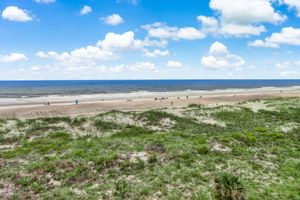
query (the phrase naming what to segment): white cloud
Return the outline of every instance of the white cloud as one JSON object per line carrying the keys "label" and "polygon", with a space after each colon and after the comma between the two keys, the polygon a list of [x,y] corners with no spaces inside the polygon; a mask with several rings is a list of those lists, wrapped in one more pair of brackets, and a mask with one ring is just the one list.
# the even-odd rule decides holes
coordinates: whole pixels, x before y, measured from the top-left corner
{"label": "white cloud", "polygon": [[[45,52],[41,51],[37,52],[36,55],[41,58],[50,58],[56,60],[58,65],[71,67],[71,71],[75,70],[72,68],[87,67],[95,67],[98,61],[103,61],[119,59],[121,54],[116,54],[115,52],[134,50],[142,50],[147,51],[143,48],[147,46],[151,46],[162,45],[156,42],[158,41],[142,40],[134,40],[134,32],[130,31],[123,34],[108,33],[104,40],[98,41],[97,46],[89,46],[77,49],[67,52],[58,53],[54,51]],[[140,63],[130,67],[130,69],[134,69],[151,68],[150,64]],[[161,56],[166,55],[170,52],[166,51],[159,51],[149,52],[155,54],[156,56],[160,55]]]}
{"label": "white cloud", "polygon": [[249,25],[231,24],[223,24],[219,31],[221,34],[228,35],[233,35],[239,37],[247,36],[252,35],[259,35],[263,32],[265,32],[267,31],[265,27],[262,25],[255,25],[257,26]]}
{"label": "white cloud", "polygon": [[112,15],[105,17],[101,17],[100,20],[107,24],[115,26],[120,24],[124,22],[123,18],[120,15],[116,14],[112,14]]}
{"label": "white cloud", "polygon": [[219,23],[217,19],[213,17],[199,16],[198,15],[197,19],[201,24],[201,28],[202,32],[207,33],[213,33],[217,31],[219,27]]}
{"label": "white cloud", "polygon": [[48,58],[49,56],[49,55],[41,51],[40,51],[35,54],[37,57],[44,58]]}
{"label": "white cloud", "polygon": [[52,58],[59,61],[63,64],[74,64],[72,65],[81,64],[90,64],[96,61],[115,60],[113,59],[119,58],[113,52],[107,51],[95,46],[87,46],[87,47],[76,49],[70,52],[64,52],[60,54],[56,52],[52,51],[51,51],[47,53],[42,52],[38,52],[36,55],[43,58]]}
{"label": "white cloud", "polygon": [[280,73],[281,76],[285,76],[298,75],[299,73],[293,70],[289,71],[285,71]]}
{"label": "white cloud", "polygon": [[224,57],[229,54],[229,53],[226,46],[223,44],[219,42],[216,42],[212,44],[209,50],[209,53],[212,55],[220,57]]}
{"label": "white cloud", "polygon": [[264,40],[258,40],[249,43],[250,46],[261,47],[277,48],[284,44],[299,46],[300,46],[300,29],[295,28],[291,27],[284,27],[286,28],[282,28],[281,32],[277,33],[274,33],[269,37]]}
{"label": "white cloud", "polygon": [[140,40],[135,40],[134,36],[134,32],[130,31],[122,34],[108,33],[106,35],[104,40],[100,41],[96,44],[106,50],[113,51],[121,51],[130,50],[141,49],[143,46],[143,42]]}
{"label": "white cloud", "polygon": [[145,50],[143,55],[145,56],[154,58],[158,56],[166,56],[170,54],[170,52],[168,50],[162,51],[158,49],[154,50],[153,52],[151,52],[147,50]]}
{"label": "white cloud", "polygon": [[34,0],[35,2],[40,3],[53,3],[57,0]]}
{"label": "white cloud", "polygon": [[5,19],[12,21],[16,21],[21,22],[33,20],[32,19],[28,14],[28,11],[26,10],[21,9],[15,6],[8,6],[10,7],[6,7],[4,11],[2,13],[2,17]]}
{"label": "white cloud", "polygon": [[86,5],[80,10],[80,14],[83,15],[87,14],[91,12],[92,12],[92,8],[89,6]]}
{"label": "white cloud", "polygon": [[250,46],[257,47],[275,48],[277,48],[280,47],[276,44],[270,43],[260,40],[256,40],[247,44]]}
{"label": "white cloud", "polygon": [[24,54],[18,53],[11,53],[10,55],[6,55],[4,56],[0,55],[0,62],[15,62],[24,60],[28,60],[28,59]]}
{"label": "white cloud", "polygon": [[297,14],[298,17],[300,17],[300,1],[298,0],[280,0],[281,3],[284,3],[288,5],[290,9],[296,9],[298,13]]}
{"label": "white cloud", "polygon": [[244,59],[236,55],[232,54],[230,54],[225,45],[219,42],[216,42],[212,44],[209,50],[209,55],[207,56],[202,57],[201,62],[205,67],[212,69],[220,69],[224,68],[235,67],[236,69],[240,69],[241,66],[245,64],[245,63]]}
{"label": "white cloud", "polygon": [[278,63],[273,67],[281,69],[279,68],[285,68],[290,67],[288,66],[292,63],[288,62],[284,62],[282,63]]}
{"label": "white cloud", "polygon": [[182,28],[178,30],[177,37],[181,39],[193,40],[198,39],[202,39],[206,37],[206,35],[204,35],[201,31],[196,29],[192,27],[184,27],[186,28]]}
{"label": "white cloud", "polygon": [[[277,13],[272,6],[272,0],[212,0],[210,2],[210,8],[217,11],[220,16],[220,27],[219,31],[221,34],[239,36],[258,35],[262,32],[266,31],[265,27],[260,23],[271,23],[276,24],[285,21],[287,17],[285,15],[281,15],[278,11]],[[206,19],[201,19],[199,20],[203,21]]]}
{"label": "white cloud", "polygon": [[152,38],[167,39],[179,40],[180,39],[185,39],[189,40],[202,39],[206,37],[206,35],[199,30],[196,29],[192,27],[186,27],[180,28],[174,27],[170,27],[162,23],[158,22],[156,22],[156,23],[144,25],[142,28],[148,31],[148,36]]}
{"label": "white cloud", "polygon": [[162,41],[150,40],[147,38],[144,40],[139,40],[135,39],[135,35],[133,31],[129,31],[122,34],[111,33],[107,33],[104,39],[97,42],[97,45],[105,50],[112,51],[118,51],[139,50],[143,50],[144,47],[149,46],[165,47],[168,43],[166,41]]}
{"label": "white cloud", "polygon": [[166,65],[166,66],[171,67],[178,68],[183,66],[183,63],[179,62],[180,61],[169,60]]}

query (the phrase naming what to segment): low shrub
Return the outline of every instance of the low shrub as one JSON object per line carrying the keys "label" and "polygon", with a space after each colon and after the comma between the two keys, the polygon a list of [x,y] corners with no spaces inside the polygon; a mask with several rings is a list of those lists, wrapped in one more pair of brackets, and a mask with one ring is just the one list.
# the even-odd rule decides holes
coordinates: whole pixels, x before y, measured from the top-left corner
{"label": "low shrub", "polygon": [[209,153],[209,149],[207,145],[201,145],[197,147],[197,152],[200,154],[208,154]]}
{"label": "low shrub", "polygon": [[224,200],[244,200],[246,199],[245,194],[245,190],[241,182],[238,177],[232,174],[226,173],[224,173],[218,176],[215,180],[216,195],[217,199]]}

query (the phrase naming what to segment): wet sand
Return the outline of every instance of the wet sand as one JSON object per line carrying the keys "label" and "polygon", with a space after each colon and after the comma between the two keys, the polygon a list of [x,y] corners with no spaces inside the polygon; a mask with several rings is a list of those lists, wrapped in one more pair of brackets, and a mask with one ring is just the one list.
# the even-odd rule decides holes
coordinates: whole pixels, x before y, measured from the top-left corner
{"label": "wet sand", "polygon": [[35,104],[13,105],[9,105],[0,106],[0,118],[29,118],[36,117],[55,116],[76,115],[80,115],[101,113],[113,110],[128,111],[163,108],[172,107],[172,101],[173,103],[173,107],[179,107],[187,106],[191,104],[214,105],[218,105],[231,104],[248,100],[259,99],[281,98],[294,97],[300,97],[300,91],[286,91],[276,92],[272,91],[268,92],[264,91],[265,92],[234,94],[225,94],[197,96],[190,96],[187,98],[186,96],[170,97],[164,100],[155,100],[154,98],[134,99],[127,100],[127,99],[92,101],[87,101],[81,102],[77,105],[74,103],[65,102],[53,103],[50,105],[46,105],[39,103]]}

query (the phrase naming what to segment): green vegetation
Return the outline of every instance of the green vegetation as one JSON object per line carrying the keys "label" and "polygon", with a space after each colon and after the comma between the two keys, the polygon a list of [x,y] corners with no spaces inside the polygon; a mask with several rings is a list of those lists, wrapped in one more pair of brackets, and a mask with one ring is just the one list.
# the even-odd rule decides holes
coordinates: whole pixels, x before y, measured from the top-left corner
{"label": "green vegetation", "polygon": [[300,99],[296,98],[262,100],[253,102],[264,104],[267,110],[262,109],[254,111],[248,106],[251,101],[229,106],[210,107],[199,105],[191,105],[185,108],[174,108],[136,112],[124,112],[114,111],[90,116],[37,118],[33,119],[0,119],[0,199],[148,199],[235,200],[275,200],[288,199],[295,200],[300,199],[299,187],[300,177]]}

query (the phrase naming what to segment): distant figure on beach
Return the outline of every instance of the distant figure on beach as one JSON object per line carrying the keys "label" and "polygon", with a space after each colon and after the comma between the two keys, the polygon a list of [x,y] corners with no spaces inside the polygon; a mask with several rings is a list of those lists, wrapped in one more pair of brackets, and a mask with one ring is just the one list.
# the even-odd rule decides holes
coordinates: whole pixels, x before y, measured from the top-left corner
{"label": "distant figure on beach", "polygon": [[79,100],[76,99],[75,102],[76,105],[79,104]]}
{"label": "distant figure on beach", "polygon": [[189,97],[190,96],[186,96],[187,100]]}
{"label": "distant figure on beach", "polygon": [[171,101],[171,106],[173,106],[173,101]]}

